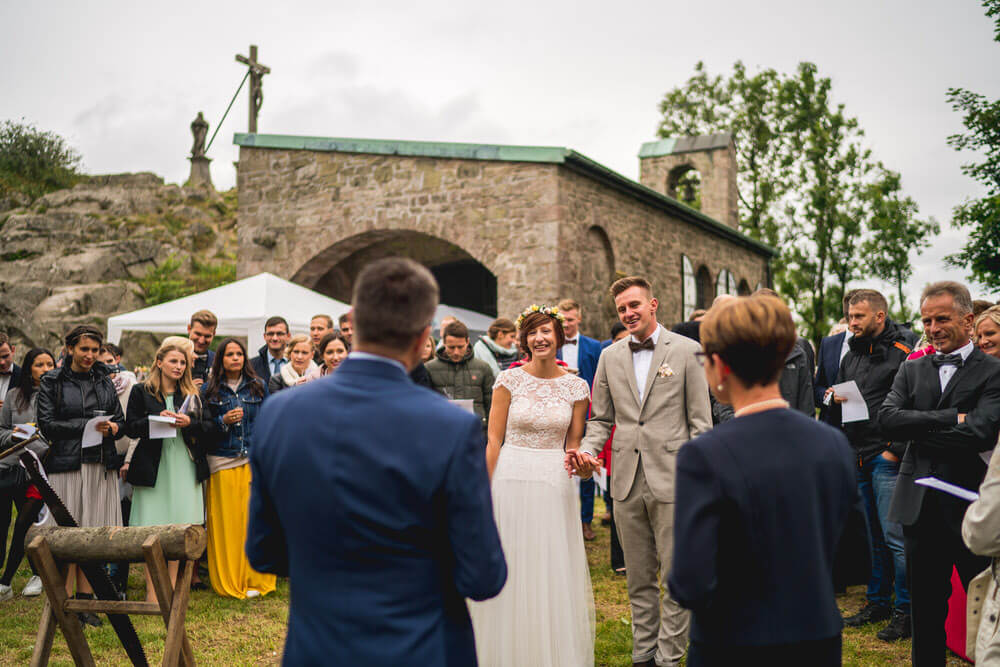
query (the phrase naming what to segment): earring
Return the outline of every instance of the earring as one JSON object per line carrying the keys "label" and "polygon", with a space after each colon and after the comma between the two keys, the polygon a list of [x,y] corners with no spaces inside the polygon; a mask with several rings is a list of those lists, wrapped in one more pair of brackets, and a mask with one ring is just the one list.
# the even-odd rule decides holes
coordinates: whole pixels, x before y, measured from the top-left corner
{"label": "earring", "polygon": [[718,384],[717,387],[717,391],[723,391],[723,387],[724,388],[722,384]]}

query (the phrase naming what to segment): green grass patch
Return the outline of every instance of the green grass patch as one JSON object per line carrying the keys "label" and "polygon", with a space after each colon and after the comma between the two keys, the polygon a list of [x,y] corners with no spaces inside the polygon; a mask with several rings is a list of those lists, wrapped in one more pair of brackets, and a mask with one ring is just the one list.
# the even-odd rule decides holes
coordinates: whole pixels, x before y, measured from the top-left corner
{"label": "green grass patch", "polygon": [[150,270],[136,281],[144,291],[147,307],[193,294],[235,281],[236,277],[236,260],[216,262],[203,262],[191,257],[190,270],[184,268],[184,263],[174,255],[160,265]]}
{"label": "green grass patch", "polygon": [[40,255],[41,253],[34,251],[21,250],[14,252],[0,254],[0,261],[9,262],[33,258]]}

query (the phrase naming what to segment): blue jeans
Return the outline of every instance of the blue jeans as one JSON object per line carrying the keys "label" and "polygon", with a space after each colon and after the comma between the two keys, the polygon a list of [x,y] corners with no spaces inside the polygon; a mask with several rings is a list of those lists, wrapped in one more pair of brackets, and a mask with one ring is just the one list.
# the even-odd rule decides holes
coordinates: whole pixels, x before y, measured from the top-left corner
{"label": "blue jeans", "polygon": [[595,487],[596,485],[592,478],[591,479],[581,480],[580,485],[581,519],[582,523],[591,523],[593,519]]}
{"label": "blue jeans", "polygon": [[871,542],[871,574],[867,589],[867,600],[872,603],[889,606],[895,591],[895,608],[904,613],[910,614],[910,597],[906,582],[906,564],[901,524],[888,520],[889,509],[897,478],[899,462],[891,462],[879,455],[864,463],[857,473],[858,486],[864,500],[866,518]]}

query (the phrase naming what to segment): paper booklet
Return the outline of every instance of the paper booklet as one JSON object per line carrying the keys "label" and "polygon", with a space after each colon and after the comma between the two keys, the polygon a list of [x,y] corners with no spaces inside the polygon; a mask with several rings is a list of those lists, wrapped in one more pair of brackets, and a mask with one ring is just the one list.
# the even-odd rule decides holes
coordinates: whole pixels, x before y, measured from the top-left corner
{"label": "paper booklet", "polygon": [[950,483],[946,482],[935,477],[926,477],[914,480],[916,484],[941,491],[970,502],[977,500],[980,497],[978,493]]}
{"label": "paper booklet", "polygon": [[149,427],[149,439],[164,439],[173,438],[177,436],[176,422],[173,417],[167,417],[156,415],[151,415],[148,417]]}
{"label": "paper booklet", "polygon": [[847,382],[836,384],[831,387],[836,395],[847,399],[846,402],[840,404],[842,412],[842,423],[849,423],[859,421],[864,421],[870,419],[867,405],[855,381],[852,380]]}
{"label": "paper booklet", "polygon": [[98,446],[102,443],[104,435],[96,429],[97,424],[104,422],[112,421],[110,417],[106,415],[102,415],[93,418],[86,422],[81,439],[81,448],[88,448]]}

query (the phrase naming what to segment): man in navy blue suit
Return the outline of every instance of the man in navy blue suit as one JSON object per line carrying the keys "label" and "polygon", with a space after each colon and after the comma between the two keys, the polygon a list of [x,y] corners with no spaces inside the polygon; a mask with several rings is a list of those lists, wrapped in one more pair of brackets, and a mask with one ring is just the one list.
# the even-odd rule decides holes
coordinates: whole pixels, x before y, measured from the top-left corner
{"label": "man in navy blue suit", "polygon": [[[830,423],[830,408],[824,404],[824,397],[828,388],[837,382],[837,378],[842,360],[847,354],[850,348],[848,342],[853,335],[845,325],[845,330],[823,338],[821,342],[817,356],[816,373],[813,385],[815,404],[820,411],[819,420]],[[859,289],[852,289],[845,294],[842,301],[842,309],[846,322],[850,300]],[[836,427],[840,427],[838,412],[837,423],[831,424]]]}
{"label": "man in navy blue suit", "polygon": [[[573,299],[562,299],[557,305],[564,318],[565,343],[557,352],[557,358],[562,360],[592,387],[597,365],[602,349],[600,341],[585,336],[579,333],[582,315],[581,305]],[[596,539],[592,527],[595,487],[593,478],[580,481],[581,516],[583,536],[587,541]]]}
{"label": "man in navy blue suit", "polygon": [[332,375],[267,400],[257,420],[255,436],[264,446],[253,449],[251,460],[253,480],[246,552],[254,569],[290,576],[291,602],[284,660],[289,665],[476,665],[474,637],[465,599],[483,600],[499,594],[508,573],[494,520],[480,419],[408,380],[408,372],[421,357],[438,299],[438,286],[427,269],[409,260],[391,257],[370,264],[358,276],[353,296],[355,349]]}

